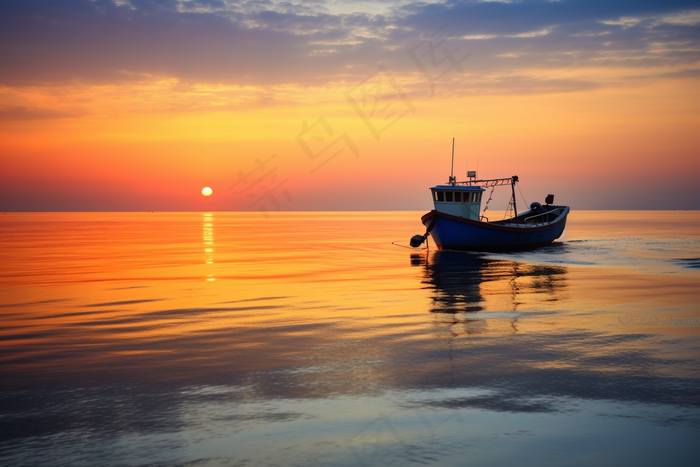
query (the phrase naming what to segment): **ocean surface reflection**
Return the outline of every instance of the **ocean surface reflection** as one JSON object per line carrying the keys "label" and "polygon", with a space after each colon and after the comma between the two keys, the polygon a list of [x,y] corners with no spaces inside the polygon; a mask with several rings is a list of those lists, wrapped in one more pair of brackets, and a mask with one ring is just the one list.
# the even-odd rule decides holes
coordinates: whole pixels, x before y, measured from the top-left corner
{"label": "ocean surface reflection", "polygon": [[566,288],[566,268],[559,266],[531,264],[506,260],[495,260],[481,255],[464,252],[450,251],[437,251],[428,255],[411,254],[411,264],[415,266],[425,266],[424,283],[429,285],[434,291],[432,312],[445,313],[479,312],[484,310],[482,293],[489,296],[501,295],[510,296],[512,311],[516,311],[519,304],[518,295],[526,296],[535,293],[544,294],[543,299],[549,301],[556,301]]}
{"label": "ocean surface reflection", "polygon": [[700,340],[699,292],[700,216],[696,213],[667,213],[663,230],[650,230],[639,213],[573,213],[565,240],[537,251],[505,255],[407,249],[396,245],[415,231],[419,213],[285,213],[262,218],[257,213],[107,214],[8,214],[2,218],[0,244],[7,257],[0,272],[0,352],[1,462],[7,465],[397,465],[412,464],[545,465],[611,463],[627,465],[696,465],[700,458]]}

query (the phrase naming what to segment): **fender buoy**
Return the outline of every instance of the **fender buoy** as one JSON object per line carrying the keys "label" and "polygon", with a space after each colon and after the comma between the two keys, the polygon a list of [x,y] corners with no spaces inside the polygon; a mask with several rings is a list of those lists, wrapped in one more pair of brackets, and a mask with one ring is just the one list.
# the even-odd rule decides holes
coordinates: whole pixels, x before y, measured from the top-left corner
{"label": "fender buoy", "polygon": [[544,211],[544,209],[542,205],[538,202],[532,202],[530,206],[530,210],[534,213],[543,213]]}
{"label": "fender buoy", "polygon": [[413,236],[410,241],[411,247],[418,248],[425,241],[432,230],[435,226],[437,218],[437,216],[433,216],[431,221],[427,228],[426,233],[423,235],[418,234]]}

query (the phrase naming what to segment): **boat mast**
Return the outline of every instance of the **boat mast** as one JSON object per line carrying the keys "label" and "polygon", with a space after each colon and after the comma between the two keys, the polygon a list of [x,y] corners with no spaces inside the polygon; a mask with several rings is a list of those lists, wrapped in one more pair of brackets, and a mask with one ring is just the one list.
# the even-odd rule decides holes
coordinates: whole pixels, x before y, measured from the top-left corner
{"label": "boat mast", "polygon": [[451,185],[455,185],[456,181],[456,177],[455,179],[453,172],[454,160],[454,145],[455,139],[453,136],[452,153],[451,172],[450,178],[449,181]]}
{"label": "boat mast", "polygon": [[514,217],[517,217],[518,213],[517,214],[516,198],[515,189],[515,185],[519,180],[518,176],[514,175],[511,179],[512,180],[511,184],[512,192],[512,201],[514,212]]}

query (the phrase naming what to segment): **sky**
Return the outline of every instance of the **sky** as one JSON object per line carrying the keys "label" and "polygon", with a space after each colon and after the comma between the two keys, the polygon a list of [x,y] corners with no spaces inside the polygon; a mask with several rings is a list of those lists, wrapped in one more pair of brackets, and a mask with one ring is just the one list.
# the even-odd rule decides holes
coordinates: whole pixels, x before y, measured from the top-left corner
{"label": "sky", "polygon": [[[524,202],[543,201],[547,193],[574,209],[700,209],[700,4],[696,1],[661,0],[441,1],[34,0],[0,1],[0,211],[262,211],[347,210],[428,210],[431,206],[429,187],[446,182],[450,173],[452,141],[455,137],[454,173],[462,180],[467,170],[477,170],[480,178],[503,178],[518,174]],[[200,193],[205,185],[214,191],[208,198]]]}

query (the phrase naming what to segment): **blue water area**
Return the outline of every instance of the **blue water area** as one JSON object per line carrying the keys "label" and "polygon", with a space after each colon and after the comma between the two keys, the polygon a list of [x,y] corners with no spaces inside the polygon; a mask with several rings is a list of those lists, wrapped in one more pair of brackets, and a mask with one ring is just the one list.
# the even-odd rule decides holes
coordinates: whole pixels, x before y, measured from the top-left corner
{"label": "blue water area", "polygon": [[1,265],[0,322],[0,465],[127,465],[131,466],[316,465],[366,466],[393,465],[697,465],[700,460],[700,291],[700,234],[698,213],[673,214],[676,235],[648,229],[635,238],[637,213],[589,213],[577,219],[574,212],[565,238],[546,248],[511,254],[481,254],[397,247],[413,235],[421,213],[279,213],[266,218],[257,213],[91,214],[7,214],[0,225],[0,246],[9,258]]}

